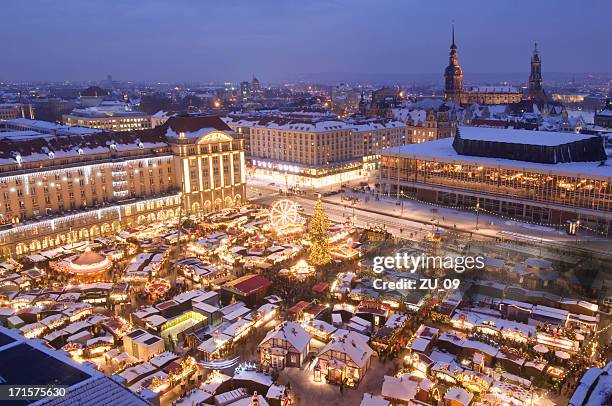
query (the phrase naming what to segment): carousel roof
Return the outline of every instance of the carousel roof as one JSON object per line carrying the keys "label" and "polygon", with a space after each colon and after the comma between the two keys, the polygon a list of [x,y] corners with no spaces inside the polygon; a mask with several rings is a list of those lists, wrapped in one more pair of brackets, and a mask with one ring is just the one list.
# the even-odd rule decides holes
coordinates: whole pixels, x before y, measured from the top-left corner
{"label": "carousel roof", "polygon": [[76,274],[83,274],[94,273],[104,271],[111,267],[112,263],[107,257],[98,253],[91,251],[89,245],[82,254],[72,257],[60,262],[59,265],[67,271]]}
{"label": "carousel roof", "polygon": [[91,250],[88,246],[85,251],[80,255],[73,260],[72,263],[77,265],[84,266],[90,266],[94,265],[99,264],[107,260],[106,257]]}

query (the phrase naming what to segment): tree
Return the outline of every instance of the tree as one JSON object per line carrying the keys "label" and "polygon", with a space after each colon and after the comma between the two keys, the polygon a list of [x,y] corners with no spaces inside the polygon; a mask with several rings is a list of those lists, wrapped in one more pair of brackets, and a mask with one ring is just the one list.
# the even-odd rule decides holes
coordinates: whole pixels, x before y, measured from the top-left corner
{"label": "tree", "polygon": [[319,266],[324,265],[331,261],[331,258],[328,247],[328,237],[329,219],[323,207],[320,196],[315,204],[313,214],[310,220],[308,237],[310,242],[309,263],[315,266]]}

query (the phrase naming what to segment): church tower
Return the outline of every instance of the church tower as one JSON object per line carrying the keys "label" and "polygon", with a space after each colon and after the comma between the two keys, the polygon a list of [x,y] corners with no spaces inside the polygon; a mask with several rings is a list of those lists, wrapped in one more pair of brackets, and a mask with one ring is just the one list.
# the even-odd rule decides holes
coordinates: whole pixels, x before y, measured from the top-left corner
{"label": "church tower", "polygon": [[445,75],[445,97],[449,102],[461,103],[461,94],[463,90],[463,72],[458,60],[457,45],[456,47],[455,40],[454,25],[453,23],[452,32],[452,43],[450,47],[449,59],[449,63],[445,70],[444,77]]}
{"label": "church tower", "polygon": [[543,87],[543,83],[541,71],[541,62],[537,47],[537,43],[535,43],[533,54],[531,60],[531,70],[529,80],[529,93],[528,95],[529,99],[536,100],[544,101],[546,97]]}

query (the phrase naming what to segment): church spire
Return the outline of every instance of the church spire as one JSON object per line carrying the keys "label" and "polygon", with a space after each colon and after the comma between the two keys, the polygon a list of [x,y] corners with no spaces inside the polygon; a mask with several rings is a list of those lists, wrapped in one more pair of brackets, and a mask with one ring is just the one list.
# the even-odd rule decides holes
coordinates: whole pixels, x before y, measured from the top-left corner
{"label": "church spire", "polygon": [[537,43],[535,41],[534,46],[533,54],[531,60],[531,70],[529,80],[529,98],[535,100],[539,100],[543,101],[546,97],[543,88],[543,83],[541,69],[541,62],[538,50]]}
{"label": "church spire", "polygon": [[463,80],[463,72],[461,66],[459,65],[457,47],[455,41],[454,21],[452,27],[451,45],[449,55],[449,62],[444,74],[445,80],[445,98],[451,102],[460,103],[460,96],[463,89],[462,78]]}

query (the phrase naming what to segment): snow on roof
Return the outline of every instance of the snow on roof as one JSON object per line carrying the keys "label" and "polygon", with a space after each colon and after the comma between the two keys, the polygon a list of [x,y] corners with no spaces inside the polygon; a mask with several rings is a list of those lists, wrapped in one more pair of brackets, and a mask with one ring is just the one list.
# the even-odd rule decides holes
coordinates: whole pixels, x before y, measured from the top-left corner
{"label": "snow on roof", "polygon": [[272,339],[283,339],[287,341],[300,353],[304,351],[309,344],[311,339],[310,335],[306,332],[302,326],[295,322],[291,321],[286,321],[269,332],[262,341],[260,345]]}
{"label": "snow on roof", "polygon": [[411,350],[419,352],[425,352],[430,344],[432,342],[429,340],[421,337],[417,337],[416,339],[415,337],[411,345]]}
{"label": "snow on roof", "polygon": [[127,368],[118,375],[123,378],[130,384],[134,382],[144,376],[148,375],[157,370],[157,368],[152,365],[148,362],[143,362],[137,365]]}
{"label": "snow on roof", "polygon": [[166,318],[158,314],[155,314],[150,316],[143,320],[146,322],[146,323],[153,327],[158,327],[162,325],[168,321]]}
{"label": "snow on roof", "polygon": [[181,303],[185,302],[201,295],[202,291],[195,289],[197,290],[191,290],[181,293],[177,295],[173,298],[176,302]]}
{"label": "snow on roof", "polygon": [[178,359],[180,357],[179,356],[169,351],[165,351],[159,354],[158,354],[149,360],[149,362],[153,365],[158,368],[161,368],[173,361]]}
{"label": "snow on roof", "polygon": [[207,313],[213,313],[219,311],[220,311],[220,309],[205,302],[197,302],[192,305],[193,309],[199,310],[203,311]]}
{"label": "snow on roof", "polygon": [[292,119],[272,117],[265,118],[255,119],[250,120],[253,128],[265,128],[289,131],[312,132],[323,132],[330,131],[347,130],[352,128],[352,126],[340,120],[324,119]]}
{"label": "snow on roof", "polygon": [[251,381],[256,382],[265,386],[269,387],[273,384],[273,380],[269,374],[265,374],[262,372],[253,371],[245,369],[240,369],[233,376],[234,380],[247,380]]}
{"label": "snow on roof", "polygon": [[196,348],[200,351],[207,353],[214,353],[218,349],[224,346],[226,342],[232,340],[232,337],[222,333],[220,333],[215,336],[210,338],[201,344]]}
{"label": "snow on roof", "polygon": [[371,120],[361,121],[349,121],[348,123],[352,128],[356,132],[362,132],[394,128],[405,128],[406,126],[403,122],[395,120],[373,119],[375,120]]}
{"label": "snow on roof", "polygon": [[492,257],[485,256],[484,261],[485,266],[494,268],[503,269],[505,264],[504,260]]}
{"label": "snow on roof", "polygon": [[375,396],[375,395],[369,393],[365,393],[360,404],[360,406],[389,406],[390,402],[387,400],[379,396]]}
{"label": "snow on roof", "polygon": [[[224,405],[226,406],[250,406],[254,404],[252,401],[254,396],[249,396],[249,397],[237,400],[237,401],[227,404]],[[257,395],[257,404],[260,406],[269,406],[269,404],[262,395]]]}
{"label": "snow on roof", "polygon": [[612,360],[603,368],[591,368],[587,370],[580,380],[578,385],[568,403],[570,406],[595,405],[604,405],[606,401],[612,398]]}
{"label": "snow on roof", "polygon": [[286,386],[278,384],[272,384],[269,388],[267,393],[266,396],[267,399],[277,399],[279,400],[285,395],[286,391]]}
{"label": "snow on roof", "polygon": [[374,352],[367,343],[367,339],[363,339],[364,335],[351,331],[346,331],[338,334],[338,330],[331,341],[323,348],[319,354],[319,356],[331,350],[340,352],[345,354],[357,365],[361,368],[366,364],[368,360]]}
{"label": "snow on roof", "polygon": [[328,334],[333,334],[337,329],[337,328],[330,324],[322,320],[315,319],[311,319],[313,320],[308,321],[307,325],[314,329],[324,332]]}
{"label": "snow on roof", "polygon": [[512,86],[474,86],[466,88],[468,92],[489,93],[519,93],[518,89]]}
{"label": "snow on roof", "polygon": [[219,406],[225,406],[240,399],[246,398],[250,397],[249,396],[245,388],[239,388],[234,390],[220,394],[215,397],[215,404]]}
{"label": "snow on roof", "polygon": [[34,120],[23,118],[15,118],[17,119],[5,120],[2,124],[6,126],[18,127],[24,129],[30,129],[40,133],[49,134],[76,135],[80,135],[103,132],[103,130],[86,127],[72,126],[63,125],[41,120]]}
{"label": "snow on roof", "polygon": [[381,393],[384,397],[407,402],[415,398],[418,390],[418,381],[404,378],[398,378],[394,376],[389,376],[385,375],[384,378]]}
{"label": "snow on roof", "polygon": [[533,310],[533,314],[543,316],[548,318],[552,318],[560,320],[565,320],[569,317],[569,312],[565,310],[561,309],[554,308],[542,305],[536,305]]}
{"label": "snow on roof", "polygon": [[34,403],[33,405],[57,406],[66,405],[68,398],[71,404],[80,405],[94,404],[99,405],[128,406],[146,406],[150,404],[133,392],[106,376],[86,380],[69,388],[66,397],[51,398],[47,398]]}
{"label": "snow on roof", "polygon": [[357,316],[353,316],[350,320],[350,322],[360,325],[367,328],[370,328],[372,323],[370,322],[369,321]]}
{"label": "snow on roof", "polygon": [[175,402],[172,406],[190,406],[203,404],[213,397],[213,395],[203,390],[197,388],[190,391],[183,397]]}
{"label": "snow on roof", "polygon": [[596,112],[595,116],[604,116],[608,117],[612,116],[612,110],[603,110]]}
{"label": "snow on roof", "polygon": [[[453,138],[444,138],[438,140],[383,149],[383,155],[404,157],[460,164],[483,165],[494,167],[502,167],[548,174],[552,172],[566,174],[573,176],[588,175],[608,178],[612,176],[612,167],[609,159],[604,166],[597,162],[579,162],[548,164],[487,157],[459,155],[452,146]],[[544,138],[555,137],[558,133],[545,133]],[[535,137],[540,137],[542,133],[531,131],[524,131],[531,133]],[[503,130],[507,131],[521,131],[523,130]],[[497,130],[495,129],[483,128],[486,130]]]}
{"label": "snow on roof", "polygon": [[518,129],[497,128],[475,127],[461,126],[459,129],[459,134],[462,139],[518,144],[550,146],[555,146],[593,138],[593,135],[582,135],[574,133],[564,132],[556,132],[552,133]]}
{"label": "snow on roof", "polygon": [[252,311],[252,310],[244,306],[240,306],[240,307],[227,314],[224,314],[223,319],[227,320],[228,321],[233,321],[239,318],[244,316]]}
{"label": "snow on roof", "polygon": [[465,390],[465,389],[457,387],[451,387],[446,393],[444,397],[445,400],[451,400],[459,403],[463,405],[469,405],[474,395],[470,393]]}
{"label": "snow on roof", "polygon": [[510,320],[499,318],[470,311],[466,311],[462,310],[455,313],[452,319],[454,321],[459,321],[463,320],[470,323],[475,326],[487,327],[498,331],[505,330],[513,330],[522,332],[526,336],[531,337],[535,337],[536,333],[536,329],[535,326]]}
{"label": "snow on roof", "polygon": [[253,325],[253,321],[245,319],[241,319],[226,327],[222,332],[224,334],[233,337],[239,336],[241,333]]}

